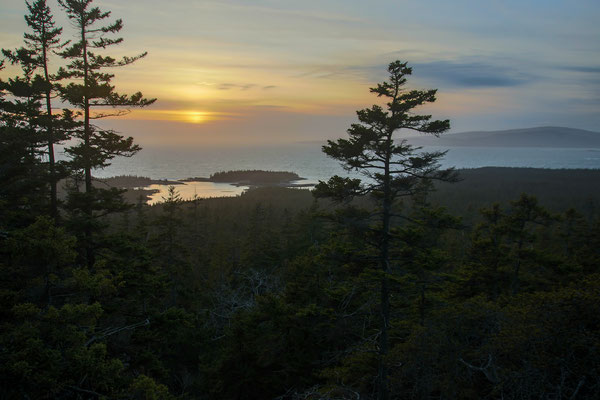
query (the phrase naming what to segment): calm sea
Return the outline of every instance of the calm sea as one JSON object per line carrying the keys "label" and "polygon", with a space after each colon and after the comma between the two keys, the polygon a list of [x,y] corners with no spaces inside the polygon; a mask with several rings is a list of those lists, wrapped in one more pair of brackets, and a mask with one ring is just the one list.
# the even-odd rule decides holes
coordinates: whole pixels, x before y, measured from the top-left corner
{"label": "calm sea", "polygon": [[[136,175],[159,179],[177,180],[192,177],[207,177],[218,171],[255,169],[295,172],[308,180],[302,183],[315,183],[319,180],[325,180],[335,174],[344,174],[343,170],[336,161],[326,157],[321,150],[321,143],[300,143],[286,145],[251,147],[231,147],[171,148],[146,148],[132,158],[116,158],[110,167],[94,172],[97,177],[106,177],[118,175]],[[443,167],[472,168],[488,166],[547,168],[579,168],[596,169],[600,168],[600,149],[546,148],[497,148],[459,147],[446,148],[428,147],[423,150],[449,150],[442,162]],[[213,184],[209,182],[202,182],[176,186],[183,198],[191,198],[195,194],[201,197],[228,196],[237,195],[244,189],[225,184]],[[158,202],[165,191],[160,191],[153,200]]]}

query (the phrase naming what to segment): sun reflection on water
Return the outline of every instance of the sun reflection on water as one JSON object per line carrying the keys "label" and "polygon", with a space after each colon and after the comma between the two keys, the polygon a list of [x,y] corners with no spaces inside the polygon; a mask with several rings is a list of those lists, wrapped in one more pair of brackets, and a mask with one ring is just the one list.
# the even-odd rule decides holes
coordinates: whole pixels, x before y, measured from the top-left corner
{"label": "sun reflection on water", "polygon": [[[245,186],[236,186],[225,183],[201,182],[192,181],[194,182],[181,182],[181,184],[174,185],[177,192],[183,200],[192,200],[196,196],[199,198],[226,197],[233,197],[241,195],[249,187]],[[158,191],[151,195],[148,204],[156,204],[164,201],[167,196],[169,185],[160,185],[154,184],[144,188],[146,189]]]}

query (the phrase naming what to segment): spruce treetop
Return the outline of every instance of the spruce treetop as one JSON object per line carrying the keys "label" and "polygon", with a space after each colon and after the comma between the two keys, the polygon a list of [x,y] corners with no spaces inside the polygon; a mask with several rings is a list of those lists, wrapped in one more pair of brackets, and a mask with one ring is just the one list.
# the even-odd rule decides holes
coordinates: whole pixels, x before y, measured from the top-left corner
{"label": "spruce treetop", "polygon": [[317,185],[315,194],[320,197],[330,197],[337,200],[346,200],[358,195],[369,193],[376,196],[387,195],[392,202],[396,197],[413,195],[421,180],[454,180],[454,170],[441,170],[439,161],[447,153],[443,151],[427,152],[409,144],[406,139],[394,137],[399,131],[408,130],[438,136],[450,128],[450,120],[433,120],[431,115],[420,115],[413,112],[416,107],[429,103],[435,102],[437,90],[406,90],[404,86],[412,70],[405,62],[395,61],[388,65],[389,80],[378,84],[369,91],[387,99],[386,108],[377,105],[357,111],[358,123],[354,123],[347,131],[349,139],[328,140],[328,144],[323,147],[324,153],[340,162],[347,171],[355,171],[367,178],[363,181],[356,178],[333,177],[327,182],[321,182]]}
{"label": "spruce treetop", "polygon": [[[132,57],[126,56],[118,59],[95,52],[123,42],[123,38],[109,36],[119,33],[123,27],[122,18],[111,22],[104,21],[111,17],[111,11],[102,11],[98,6],[92,6],[93,0],[57,0],[77,30],[77,39],[60,53],[62,57],[70,61],[65,68],[60,68],[57,75],[61,79],[80,80],[80,83],[70,82],[61,92],[62,99],[82,108],[103,106],[116,107],[143,107],[152,104],[157,99],[147,99],[139,92],[132,95],[118,94],[111,82],[115,75],[104,71],[103,69],[127,66],[146,56],[147,51]],[[99,117],[112,116],[116,114],[106,114]],[[116,116],[123,113],[117,111]]]}

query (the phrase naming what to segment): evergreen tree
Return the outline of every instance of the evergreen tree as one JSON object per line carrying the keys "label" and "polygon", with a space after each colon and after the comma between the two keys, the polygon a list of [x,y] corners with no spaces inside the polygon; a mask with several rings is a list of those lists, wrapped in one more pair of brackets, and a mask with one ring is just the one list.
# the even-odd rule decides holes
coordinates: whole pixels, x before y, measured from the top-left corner
{"label": "evergreen tree", "polygon": [[[41,103],[40,78],[33,78],[33,70],[28,63],[21,63],[23,75],[0,82],[0,222],[5,228],[25,226],[46,209],[46,183],[44,179],[44,169],[41,162],[43,138],[40,133]],[[19,51],[19,57],[27,58],[23,51]],[[13,52],[3,51],[5,55],[14,56]]]}
{"label": "evergreen tree", "polygon": [[179,193],[174,186],[169,186],[167,196],[162,198],[161,213],[153,222],[158,231],[158,235],[152,239],[151,243],[157,251],[156,259],[160,262],[169,278],[171,284],[170,305],[172,306],[176,304],[178,292],[181,288],[183,278],[186,274],[188,265],[184,263],[183,253],[188,250],[182,246],[181,231],[184,220],[181,215],[183,201]]}
{"label": "evergreen tree", "polygon": [[359,123],[354,124],[348,129],[349,139],[330,140],[323,150],[327,155],[339,161],[347,171],[356,171],[367,179],[333,177],[327,182],[319,182],[314,193],[320,197],[329,197],[339,201],[346,201],[360,195],[369,195],[376,202],[377,210],[367,216],[377,224],[373,227],[376,243],[376,256],[381,274],[380,283],[380,316],[379,361],[377,387],[378,399],[389,399],[388,367],[385,359],[389,352],[390,308],[390,274],[392,270],[392,223],[398,215],[400,199],[431,190],[430,182],[434,180],[451,181],[456,179],[454,170],[440,170],[439,160],[444,156],[445,151],[423,152],[407,143],[406,139],[396,140],[396,133],[401,130],[411,130],[437,136],[449,129],[449,120],[431,120],[431,115],[418,115],[411,112],[415,107],[435,101],[436,90],[405,90],[404,86],[412,70],[406,63],[395,61],[389,65],[390,80],[377,85],[371,92],[387,99],[386,110],[377,104],[357,112]]}
{"label": "evergreen tree", "polygon": [[26,1],[26,5],[29,12],[25,17],[27,24],[31,29],[31,33],[24,33],[24,47],[14,52],[4,51],[4,53],[12,62],[21,64],[29,74],[41,69],[41,75],[36,76],[35,81],[45,106],[45,115],[41,115],[39,123],[45,131],[45,139],[47,147],[49,181],[50,185],[50,213],[56,219],[58,215],[57,182],[59,178],[57,171],[54,148],[55,144],[66,139],[65,133],[58,128],[53,112],[52,102],[54,81],[49,71],[49,57],[52,52],[63,47],[66,44],[61,44],[60,37],[63,29],[55,25],[54,19],[46,0],[37,0],[32,3]]}
{"label": "evergreen tree", "polygon": [[527,245],[533,243],[535,239],[535,235],[532,230],[532,226],[549,225],[556,217],[552,216],[548,211],[539,205],[536,197],[522,194],[518,200],[511,202],[511,208],[506,220],[506,227],[507,235],[512,247],[514,261],[513,261],[511,281],[511,293],[514,295],[518,293],[521,285],[521,270],[524,263],[525,262],[536,257],[536,251]]}
{"label": "evergreen tree", "polygon": [[[59,69],[57,76],[61,79],[69,79],[69,83],[60,89],[62,99],[79,109],[83,116],[83,127],[74,134],[79,142],[65,150],[71,156],[74,169],[83,172],[84,186],[84,193],[72,192],[72,196],[76,197],[71,204],[79,208],[79,215],[87,219],[87,223],[83,223],[87,264],[93,265],[93,254],[92,233],[97,224],[93,223],[95,211],[100,214],[124,208],[119,203],[120,194],[114,191],[110,193],[101,193],[102,189],[95,189],[92,185],[92,169],[107,167],[115,156],[131,156],[141,149],[130,137],[126,138],[111,130],[102,129],[92,123],[92,120],[119,115],[128,112],[121,107],[143,107],[152,104],[156,99],[147,99],[139,92],[132,95],[119,94],[111,84],[114,74],[105,70],[129,65],[148,54],[144,53],[133,57],[124,57],[119,60],[97,52],[122,42],[122,38],[109,37],[117,33],[124,27],[121,18],[102,26],[102,23],[112,15],[110,11],[106,12],[92,5],[93,0],[59,0],[59,3],[77,30],[77,39],[60,54],[64,58],[70,61],[66,68]],[[110,108],[114,111],[92,113],[93,108]]]}

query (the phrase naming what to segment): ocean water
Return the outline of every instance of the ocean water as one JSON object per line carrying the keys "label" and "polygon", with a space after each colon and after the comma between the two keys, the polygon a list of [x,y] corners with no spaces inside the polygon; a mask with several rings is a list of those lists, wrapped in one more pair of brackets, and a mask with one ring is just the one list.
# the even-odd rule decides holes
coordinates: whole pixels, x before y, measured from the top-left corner
{"label": "ocean water", "polygon": [[218,171],[255,169],[296,172],[301,176],[308,179],[322,179],[331,175],[332,168],[339,172],[343,171],[334,160],[328,158],[322,153],[320,144],[289,144],[291,145],[265,146],[211,147],[185,148],[145,148],[133,157],[115,159],[112,165],[104,170],[96,171],[96,175],[106,177],[121,174],[127,174],[145,176],[155,179],[183,179],[191,177],[207,177]]}
{"label": "ocean water", "polygon": [[[184,148],[146,148],[131,158],[118,158],[113,161],[112,165],[102,170],[95,171],[95,176],[104,177],[119,175],[136,175],[159,179],[177,180],[193,177],[207,177],[218,171],[255,169],[295,172],[307,180],[301,183],[314,183],[325,180],[335,174],[342,175],[346,174],[337,161],[329,158],[321,151],[321,143],[297,143],[287,145]],[[600,149],[562,148],[504,148],[454,147],[448,148],[426,147],[422,150],[449,150],[442,162],[442,167],[473,168],[487,166],[549,168],[577,168],[596,169],[600,168]],[[230,196],[238,195],[246,188],[207,182],[193,182],[176,186],[183,198]],[[161,191],[155,195],[152,202],[160,201],[167,187],[156,186]]]}

